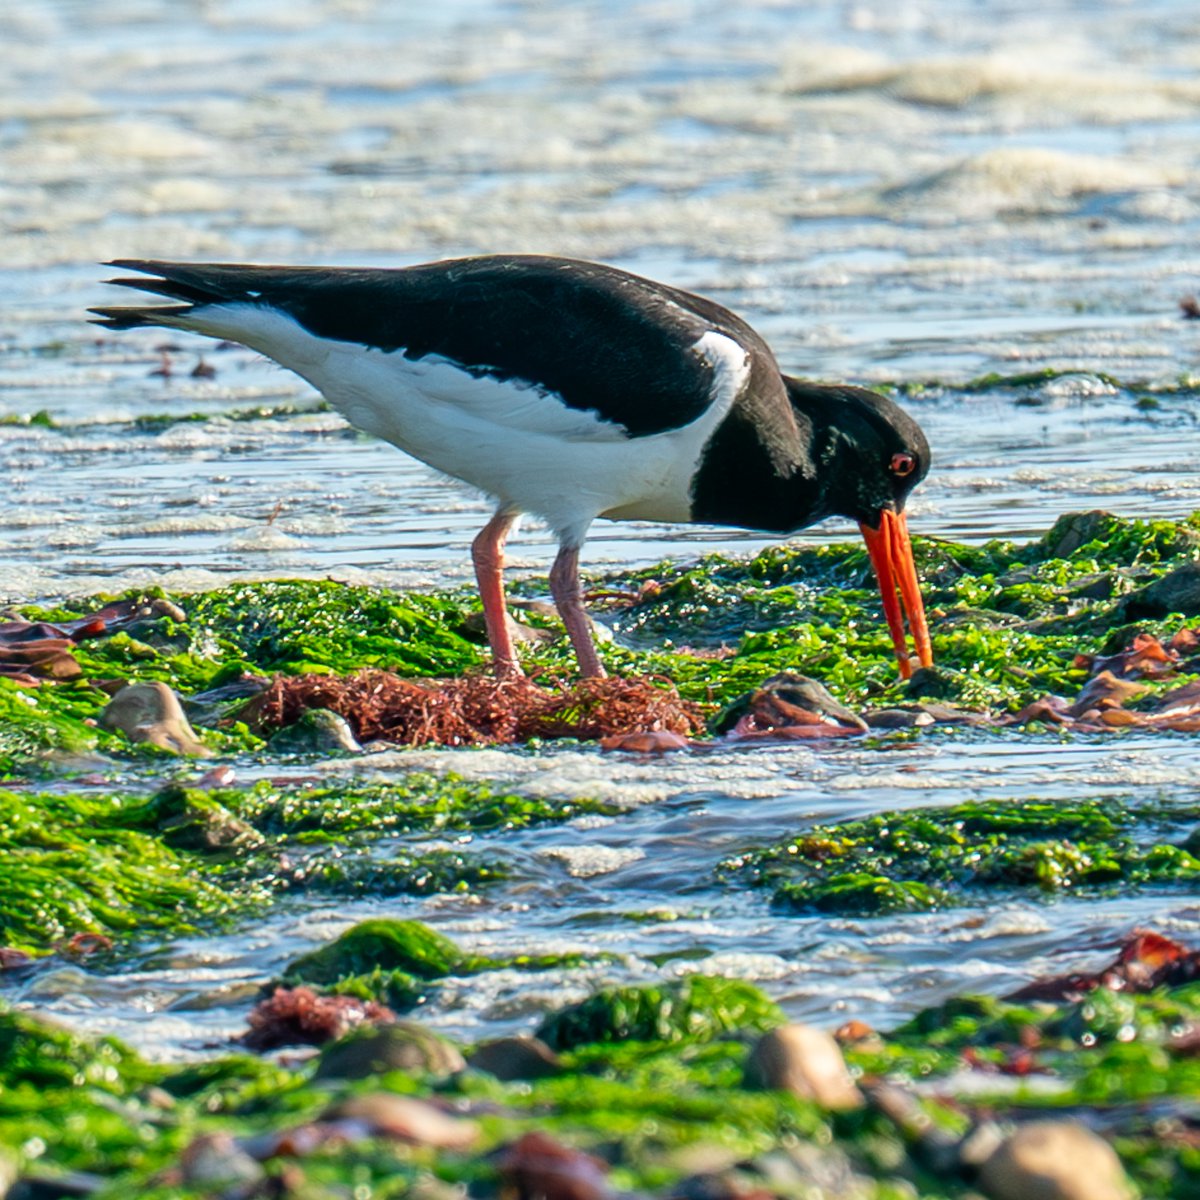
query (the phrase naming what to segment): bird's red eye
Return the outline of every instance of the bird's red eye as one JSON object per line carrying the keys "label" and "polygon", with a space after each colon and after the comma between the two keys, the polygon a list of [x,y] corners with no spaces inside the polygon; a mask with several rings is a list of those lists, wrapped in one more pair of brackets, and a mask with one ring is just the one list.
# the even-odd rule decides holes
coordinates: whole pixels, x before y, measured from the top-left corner
{"label": "bird's red eye", "polygon": [[900,478],[910,475],[916,468],[917,464],[915,457],[911,454],[906,452],[898,452],[892,456],[890,467],[892,473]]}

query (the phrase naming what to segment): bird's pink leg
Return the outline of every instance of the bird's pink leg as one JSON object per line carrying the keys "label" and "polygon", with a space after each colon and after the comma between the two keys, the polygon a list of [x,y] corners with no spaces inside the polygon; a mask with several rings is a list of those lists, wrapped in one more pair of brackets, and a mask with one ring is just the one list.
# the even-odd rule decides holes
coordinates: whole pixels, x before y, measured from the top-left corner
{"label": "bird's pink leg", "polygon": [[497,512],[472,542],[472,556],[483,609],[486,632],[493,656],[495,673],[502,678],[522,677],[523,673],[517,660],[508,628],[502,573],[504,562],[504,544],[519,514],[502,510]]}
{"label": "bird's pink leg", "polygon": [[579,548],[562,545],[549,574],[549,581],[552,595],[577,656],[584,677],[604,678],[607,674],[595,649],[589,620],[584,607],[578,572]]}

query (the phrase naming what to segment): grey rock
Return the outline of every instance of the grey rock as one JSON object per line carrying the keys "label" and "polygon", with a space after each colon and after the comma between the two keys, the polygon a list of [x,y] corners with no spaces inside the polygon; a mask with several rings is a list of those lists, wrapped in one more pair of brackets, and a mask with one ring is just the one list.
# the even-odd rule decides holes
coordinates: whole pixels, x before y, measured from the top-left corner
{"label": "grey rock", "polygon": [[1162,617],[1174,613],[1190,616],[1200,615],[1200,562],[1188,562],[1148,585],[1130,594],[1121,602],[1121,617],[1125,620],[1137,620]]}
{"label": "grey rock", "polygon": [[262,1181],[265,1173],[260,1164],[240,1146],[228,1132],[219,1132],[197,1136],[185,1149],[179,1158],[184,1185],[196,1188],[210,1187],[214,1185],[252,1184]]}

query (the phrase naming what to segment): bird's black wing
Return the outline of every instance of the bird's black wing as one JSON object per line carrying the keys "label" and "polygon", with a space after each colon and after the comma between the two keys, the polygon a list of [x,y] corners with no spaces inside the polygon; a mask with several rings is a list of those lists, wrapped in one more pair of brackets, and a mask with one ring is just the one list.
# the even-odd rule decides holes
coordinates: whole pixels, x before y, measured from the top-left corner
{"label": "bird's black wing", "polygon": [[412,360],[437,355],[481,376],[525,381],[556,395],[570,408],[592,412],[638,437],[682,427],[699,418],[713,401],[718,369],[693,347],[704,334],[714,329],[741,344],[749,354],[755,386],[782,391],[773,357],[754,331],[736,316],[711,301],[603,265],[543,256],[484,256],[395,269],[305,268],[119,260],[111,265],[144,273],[147,278],[122,278],[111,281],[179,301],[180,306],[96,309],[104,324],[117,329],[162,322],[186,329],[188,313],[216,303],[252,303],[280,310],[320,337],[401,353]]}

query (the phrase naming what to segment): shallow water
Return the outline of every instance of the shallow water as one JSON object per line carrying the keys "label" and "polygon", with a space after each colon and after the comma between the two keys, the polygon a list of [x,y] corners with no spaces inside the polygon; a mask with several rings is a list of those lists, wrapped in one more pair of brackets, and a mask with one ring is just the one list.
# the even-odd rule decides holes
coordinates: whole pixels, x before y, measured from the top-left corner
{"label": "shallow water", "polygon": [[[548,5],[468,0],[419,7],[368,0],[221,0],[192,7],[162,0],[46,1],[0,9],[0,416],[47,412],[58,427],[0,425],[0,595],[19,601],[154,581],[183,592],[235,575],[318,574],[419,586],[465,578],[467,544],[489,511],[485,502],[324,413],[229,420],[256,406],[315,406],[307,386],[248,353],[157,333],[102,334],[82,321],[86,306],[110,301],[97,260],[134,256],[395,265],[464,253],[519,249],[601,259],[710,294],[750,318],[795,374],[926,387],[906,400],[935,446],[935,470],[911,504],[915,531],[971,540],[1039,536],[1062,511],[1100,506],[1129,515],[1183,516],[1200,506],[1195,454],[1200,323],[1181,320],[1177,301],[1199,289],[1200,16],[1192,3],[930,4],[637,1]],[[604,978],[698,967],[758,977],[798,1015],[882,1021],[965,984],[1000,990],[1080,944],[1108,942],[1139,922],[1188,931],[1200,915],[1196,901],[1128,898],[859,922],[771,917],[761,897],[715,891],[699,866],[817,818],[982,795],[1188,794],[1189,742],[978,739],[933,739],[899,752],[789,748],[695,755],[639,767],[572,752],[432,756],[557,794],[618,788],[636,807],[608,825],[508,835],[498,849],[519,864],[518,880],[479,899],[422,903],[422,913],[481,950],[526,944],[614,949],[631,957]],[[23,996],[173,1055],[238,1027],[245,1004],[183,1009],[212,985],[262,980],[299,945],[337,930],[365,907],[281,915],[262,932],[178,946],[130,977],[103,980],[66,969],[36,979]],[[445,992],[431,1016],[459,1034],[531,1023],[530,1011],[596,982],[575,976],[476,980]],[[585,560],[621,565],[764,544],[753,534],[598,522]],[[512,544],[517,568],[545,569],[549,535],[531,523]],[[969,380],[1051,368],[1072,373],[1037,385],[970,390]],[[668,907],[679,919],[636,925],[615,914]],[[399,755],[363,769],[400,771],[430,756]],[[146,428],[137,418],[208,416]],[[812,536],[844,537],[849,527],[832,521]],[[152,376],[168,343],[172,375]],[[202,353],[216,378],[190,376]],[[649,960],[707,949],[709,959]]]}

